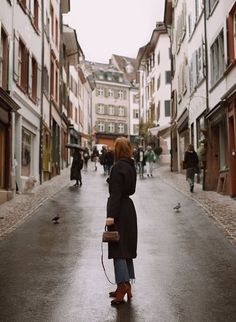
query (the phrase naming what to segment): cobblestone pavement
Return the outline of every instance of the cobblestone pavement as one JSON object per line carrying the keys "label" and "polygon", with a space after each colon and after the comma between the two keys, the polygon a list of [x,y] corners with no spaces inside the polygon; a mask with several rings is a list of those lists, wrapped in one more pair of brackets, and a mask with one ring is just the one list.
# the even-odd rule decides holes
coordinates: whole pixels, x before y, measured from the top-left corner
{"label": "cobblestone pavement", "polygon": [[177,190],[181,192],[199,204],[204,210],[207,215],[214,220],[215,223],[218,227],[224,234],[230,243],[236,246],[236,200],[230,197],[219,194],[213,191],[202,191],[202,184],[195,184],[195,189],[194,193],[190,193],[188,189],[188,185],[184,174],[174,172],[170,172],[169,167],[163,166],[157,169],[156,172],[161,179],[172,186]]}
{"label": "cobblestone pavement", "polygon": [[[188,190],[188,186],[185,179],[185,175],[177,173],[170,172],[169,167],[162,166],[155,169],[155,174],[164,181],[196,202],[204,209],[206,214],[213,219],[218,228],[224,233],[229,242],[236,246],[236,201],[228,196],[224,196],[212,191],[203,191],[201,184],[195,184],[195,192],[191,194]],[[61,175],[57,176],[41,185],[36,186],[31,194],[22,194],[18,195],[12,200],[5,203],[0,206],[0,239],[1,239],[13,230],[45,202],[49,198],[58,192],[64,187],[70,183],[70,168],[67,168],[61,171]]]}
{"label": "cobblestone pavement", "polygon": [[0,206],[0,239],[1,239],[16,228],[20,224],[29,216],[34,213],[36,209],[37,209],[48,199],[58,192],[65,186],[69,184],[70,180],[70,168],[67,168],[61,171],[61,175],[59,175],[46,182],[41,185],[37,185],[30,194],[20,194],[15,196],[15,198],[1,205]]}

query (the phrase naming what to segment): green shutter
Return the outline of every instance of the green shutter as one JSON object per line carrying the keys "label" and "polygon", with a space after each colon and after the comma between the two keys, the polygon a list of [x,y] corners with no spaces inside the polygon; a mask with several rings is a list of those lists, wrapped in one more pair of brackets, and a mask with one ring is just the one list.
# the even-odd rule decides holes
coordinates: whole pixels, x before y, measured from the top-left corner
{"label": "green shutter", "polygon": [[96,88],[96,96],[98,96],[99,92],[98,93],[98,88]]}
{"label": "green shutter", "polygon": [[129,134],[127,133],[128,131],[128,125],[126,123],[124,126],[124,134]]}
{"label": "green shutter", "polygon": [[108,124],[109,123],[105,122],[105,132],[108,133]]}
{"label": "green shutter", "polygon": [[124,100],[128,99],[127,98],[127,92],[128,91],[124,90]]}
{"label": "green shutter", "polygon": [[98,113],[98,104],[95,104],[95,109],[97,115]]}
{"label": "green shutter", "polygon": [[104,88],[104,97],[108,97],[108,89],[106,88]]}
{"label": "green shutter", "polygon": [[117,99],[118,99],[118,90],[116,89],[114,89],[114,98]]}

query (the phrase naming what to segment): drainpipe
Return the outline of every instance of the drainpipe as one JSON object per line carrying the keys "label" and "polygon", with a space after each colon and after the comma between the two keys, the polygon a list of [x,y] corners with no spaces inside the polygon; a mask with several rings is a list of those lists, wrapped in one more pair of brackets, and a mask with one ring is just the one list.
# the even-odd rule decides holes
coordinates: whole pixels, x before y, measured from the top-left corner
{"label": "drainpipe", "polygon": [[209,79],[208,62],[208,50],[207,33],[207,15],[206,4],[206,0],[203,1],[204,9],[204,32],[205,54],[205,67],[206,85],[206,112],[210,111],[209,110],[209,85],[208,81]]}
{"label": "drainpipe", "polygon": [[43,162],[43,98],[44,78],[44,0],[42,0],[41,3],[41,17],[42,37],[42,41],[41,60],[41,93],[40,97],[41,101],[40,116],[40,131],[39,150],[39,178],[40,184],[42,184],[42,180]]}
{"label": "drainpipe", "polygon": [[[206,0],[203,1],[204,11],[204,34],[205,52],[205,67],[206,85],[206,113],[210,112],[209,111],[209,71],[208,66],[209,68],[208,61],[208,50],[207,31],[207,7],[206,9],[207,4]],[[207,159],[203,167],[203,180],[202,189],[205,190],[206,182],[206,165]],[[206,160],[207,158],[207,152],[206,153]],[[207,149],[205,150],[207,151]]]}

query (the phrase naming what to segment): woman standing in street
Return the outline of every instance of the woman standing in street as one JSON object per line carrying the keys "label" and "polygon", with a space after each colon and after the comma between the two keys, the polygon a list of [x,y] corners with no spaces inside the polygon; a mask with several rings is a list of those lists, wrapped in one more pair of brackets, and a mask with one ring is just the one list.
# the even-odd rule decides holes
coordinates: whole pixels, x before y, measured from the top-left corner
{"label": "woman standing in street", "polygon": [[116,291],[109,293],[110,297],[114,297],[110,304],[120,304],[123,300],[124,296],[127,294],[129,300],[132,297],[130,281],[135,279],[133,260],[137,255],[137,220],[135,208],[133,202],[129,197],[129,196],[134,194],[136,187],[136,172],[133,159],[131,159],[132,153],[131,143],[125,138],[124,137],[116,139],[114,155],[115,159],[115,163],[111,171],[109,182],[109,197],[107,203],[107,214],[106,225],[108,226],[108,230],[118,230],[120,237],[119,242],[108,242],[108,258],[113,259],[115,276],[117,287]]}
{"label": "woman standing in street", "polygon": [[198,173],[199,161],[197,154],[194,149],[194,146],[191,144],[189,144],[186,152],[185,153],[184,162],[186,170],[186,180],[188,181],[190,188],[190,192],[193,192],[194,186],[194,181],[195,173]]}

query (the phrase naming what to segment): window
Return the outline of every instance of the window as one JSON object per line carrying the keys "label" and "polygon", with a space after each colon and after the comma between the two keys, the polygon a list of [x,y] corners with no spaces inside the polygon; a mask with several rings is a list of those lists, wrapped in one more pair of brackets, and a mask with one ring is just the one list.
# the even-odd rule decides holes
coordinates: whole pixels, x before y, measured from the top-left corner
{"label": "window", "polygon": [[100,104],[99,104],[97,108],[97,113],[100,114],[104,114],[105,112],[105,110],[104,105]]}
{"label": "window", "polygon": [[118,123],[118,133],[120,134],[124,134],[125,130],[124,124],[120,123],[119,125]]}
{"label": "window", "polygon": [[32,154],[33,135],[32,133],[24,128],[22,128],[22,145],[21,164],[22,162],[21,175],[23,176],[27,176],[27,177],[31,175]]}
{"label": "window", "polygon": [[111,106],[110,104],[108,111],[109,116],[110,115],[114,115],[115,114],[115,110],[114,106]]}
{"label": "window", "polygon": [[37,29],[39,29],[39,24],[38,26],[39,18],[38,20],[39,16],[39,9],[38,0],[34,0],[34,15],[33,19],[34,25],[36,28]]}
{"label": "window", "polygon": [[37,84],[38,66],[36,61],[33,57],[32,59],[32,97],[35,101],[37,98]]}
{"label": "window", "polygon": [[104,89],[102,88],[98,88],[98,96],[104,96]]}
{"label": "window", "polygon": [[170,115],[170,100],[165,100],[165,117],[169,117]]}
{"label": "window", "polygon": [[225,68],[224,63],[224,41],[223,30],[222,30],[215,41],[211,47],[210,51],[211,57],[211,85],[213,86],[217,81],[223,74]]}
{"label": "window", "polygon": [[227,46],[228,52],[227,61],[227,65],[234,63],[236,56],[236,3],[235,3],[232,8],[227,19],[227,31],[228,29],[227,36]]}
{"label": "window", "polygon": [[49,93],[49,76],[48,71],[46,66],[44,66],[43,73],[43,90],[46,95],[50,94]]}
{"label": "window", "polygon": [[98,132],[105,132],[105,126],[104,122],[98,122],[97,127]]}
{"label": "window", "polygon": [[138,135],[139,133],[139,125],[138,124],[134,124],[133,127],[133,133],[134,135]]}
{"label": "window", "polygon": [[133,112],[133,118],[139,119],[139,110],[138,109],[134,109]]}
{"label": "window", "polygon": [[211,15],[215,7],[219,0],[206,0],[206,8],[207,16]]}
{"label": "window", "polygon": [[108,91],[108,95],[109,97],[113,97],[114,93],[112,89],[109,89]]}
{"label": "window", "polygon": [[54,56],[52,54],[51,59],[51,72],[50,76],[51,80],[51,87],[50,85],[51,94],[52,98],[57,102],[58,102],[58,91],[59,81],[58,77],[59,73],[58,68],[58,64]]}
{"label": "window", "polygon": [[166,84],[170,84],[171,82],[171,71],[166,71],[165,74],[165,80]]}
{"label": "window", "polygon": [[54,39],[54,11],[53,6],[51,6],[50,11],[50,19],[51,29],[50,27],[51,31],[51,38]]}
{"label": "window", "polygon": [[20,39],[19,42],[19,50],[18,65],[19,71],[18,69],[19,80],[19,84],[24,91],[26,92],[28,88],[28,67],[29,57],[28,52],[24,44]]}
{"label": "window", "polygon": [[124,107],[119,107],[118,110],[118,116],[124,116],[125,112],[124,114]]}
{"label": "window", "polygon": [[118,93],[118,97],[121,99],[123,99],[124,95],[123,90],[119,90]]}
{"label": "window", "polygon": [[56,39],[55,38],[56,45],[57,47],[59,42],[58,41],[58,30],[59,32],[58,27],[58,20],[56,19],[55,33]]}
{"label": "window", "polygon": [[158,52],[157,59],[158,66],[160,63],[160,52]]}
{"label": "window", "polygon": [[8,44],[7,35],[2,28],[2,30],[1,30],[0,28],[0,87],[1,87],[5,90],[7,90],[8,82]]}
{"label": "window", "polygon": [[109,123],[108,126],[108,132],[110,133],[114,133],[115,131],[115,124],[113,123]]}
{"label": "window", "polygon": [[161,82],[161,74],[160,74],[157,80],[157,90],[159,90]]}
{"label": "window", "polygon": [[133,97],[133,103],[139,103],[139,94],[134,94]]}

